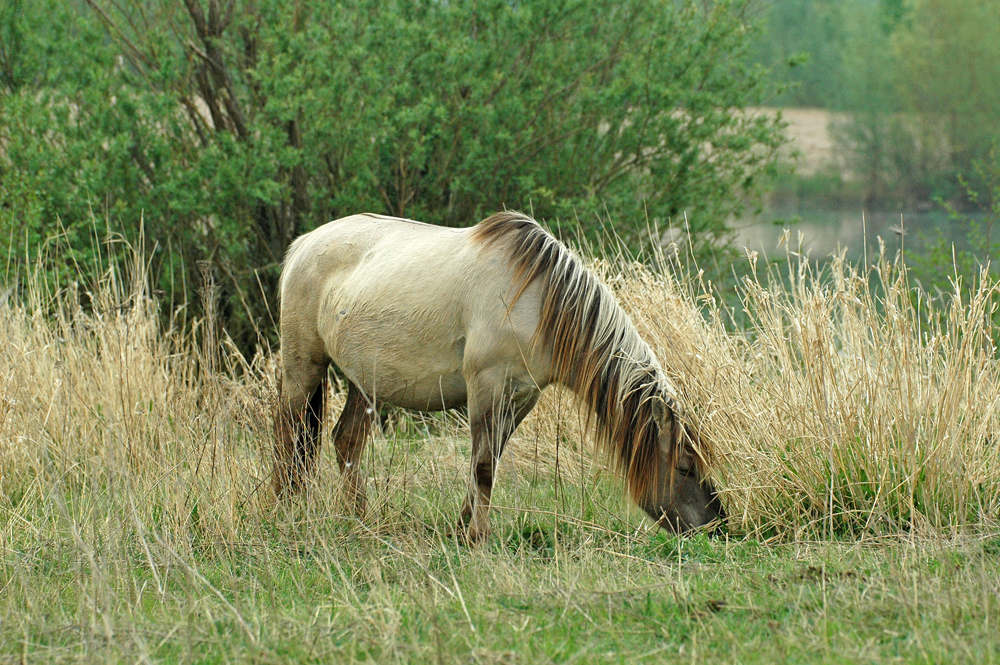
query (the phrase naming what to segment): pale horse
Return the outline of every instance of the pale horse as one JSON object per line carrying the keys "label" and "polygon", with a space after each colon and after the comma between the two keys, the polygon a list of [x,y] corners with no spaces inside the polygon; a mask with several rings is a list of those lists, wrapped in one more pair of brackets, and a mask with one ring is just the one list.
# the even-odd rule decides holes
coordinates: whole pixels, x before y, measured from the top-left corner
{"label": "pale horse", "polygon": [[591,411],[600,443],[623,474],[632,498],[654,521],[679,533],[725,520],[716,487],[706,478],[707,445],[690,424],[663,369],[607,287],[567,248],[527,215],[502,211],[469,228],[449,228],[373,214],[359,214],[332,221],[296,239],[288,250],[279,283],[281,364],[273,485],[278,497],[299,490],[318,453],[329,364],[333,364],[347,381],[347,398],[332,437],[348,500],[360,514],[365,506],[364,475],[358,463],[381,404],[431,412],[467,405],[472,441],[471,468],[460,520],[470,542],[488,534],[488,513],[496,468],[507,440],[551,382],[573,390]]}

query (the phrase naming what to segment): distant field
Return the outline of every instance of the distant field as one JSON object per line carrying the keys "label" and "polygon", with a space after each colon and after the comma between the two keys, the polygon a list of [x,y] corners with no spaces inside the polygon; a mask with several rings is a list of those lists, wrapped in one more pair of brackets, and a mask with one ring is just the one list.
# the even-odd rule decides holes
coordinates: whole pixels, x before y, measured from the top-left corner
{"label": "distant field", "polygon": [[275,358],[244,359],[202,322],[188,329],[163,329],[141,273],[111,274],[84,299],[34,286],[0,310],[0,662],[362,663],[711,662],[1000,662],[1000,376],[990,316],[1000,289],[996,283],[972,284],[933,311],[888,258],[864,275],[834,262],[822,276],[793,258],[779,270],[744,283],[741,329],[696,274],[669,263],[659,272],[621,261],[596,264],[676,381],[713,453],[714,473],[730,516],[727,538],[676,538],[655,530],[623,497],[622,485],[594,457],[572,400],[552,391],[521,429],[499,472],[492,535],[482,547],[470,548],[452,537],[466,473],[468,441],[461,415],[416,417],[396,412],[365,458],[372,509],[363,521],[343,513],[331,451],[324,451],[316,481],[303,499],[277,505],[267,491]]}
{"label": "distant field", "polygon": [[832,132],[835,124],[846,120],[846,114],[819,108],[792,107],[779,109],[767,107],[750,108],[749,113],[773,115],[780,113],[787,125],[785,132],[790,142],[783,151],[785,159],[795,165],[797,173],[802,176],[810,176],[833,168],[843,173],[846,178],[850,176],[842,158],[837,152]]}

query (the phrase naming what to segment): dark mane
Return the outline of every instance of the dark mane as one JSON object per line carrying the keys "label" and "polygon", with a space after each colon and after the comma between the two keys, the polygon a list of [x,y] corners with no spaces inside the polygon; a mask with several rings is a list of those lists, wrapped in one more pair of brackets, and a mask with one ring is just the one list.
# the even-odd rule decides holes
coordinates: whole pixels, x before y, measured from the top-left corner
{"label": "dark mane", "polygon": [[[598,423],[598,443],[610,455],[624,476],[632,496],[638,503],[658,486],[664,474],[673,469],[676,451],[683,435],[683,428],[675,413],[665,376],[651,351],[607,287],[569,250],[531,218],[520,213],[505,211],[490,216],[475,227],[473,237],[485,246],[500,245],[506,250],[515,270],[516,300],[533,281],[541,280],[543,297],[536,339],[551,349],[553,377],[576,393],[590,408]],[[660,456],[660,426],[654,414],[658,408],[663,408],[669,422],[672,445]]]}

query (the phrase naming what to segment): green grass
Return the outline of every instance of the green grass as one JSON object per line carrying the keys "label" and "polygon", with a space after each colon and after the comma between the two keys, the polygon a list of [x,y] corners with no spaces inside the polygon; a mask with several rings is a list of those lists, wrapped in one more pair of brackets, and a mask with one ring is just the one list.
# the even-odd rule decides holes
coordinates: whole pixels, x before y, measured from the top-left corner
{"label": "green grass", "polygon": [[[330,472],[302,502],[275,507],[267,521],[220,541],[217,534],[177,533],[126,514],[130,489],[97,495],[53,486],[53,511],[19,512],[20,528],[8,522],[0,572],[0,662],[399,662],[404,663],[665,662],[1000,662],[1000,535],[916,535],[846,542],[763,542],[750,538],[675,537],[651,530],[621,499],[618,483],[598,479],[587,492],[571,488],[560,494],[552,477],[502,474],[496,503],[525,509],[499,509],[493,516],[494,532],[486,544],[472,549],[447,535],[460,498],[460,485],[439,484],[417,471],[405,496],[400,489],[375,498],[374,514],[362,521],[339,513]],[[568,504],[582,503],[599,518],[584,521]],[[402,462],[380,471],[400,479]],[[370,462],[385,464],[378,452]]]}

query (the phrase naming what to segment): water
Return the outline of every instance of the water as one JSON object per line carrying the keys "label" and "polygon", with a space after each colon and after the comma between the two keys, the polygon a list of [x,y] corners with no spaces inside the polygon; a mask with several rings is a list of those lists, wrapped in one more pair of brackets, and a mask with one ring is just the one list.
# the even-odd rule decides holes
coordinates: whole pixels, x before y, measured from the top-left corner
{"label": "water", "polygon": [[816,259],[822,259],[844,248],[850,261],[857,261],[864,258],[866,246],[869,257],[877,253],[879,245],[878,238],[882,239],[891,256],[902,248],[907,253],[922,253],[930,246],[938,244],[942,239],[949,245],[953,242],[959,250],[966,250],[973,246],[970,224],[966,221],[952,220],[944,211],[908,212],[864,212],[860,210],[818,210],[768,210],[759,215],[736,220],[732,225],[737,231],[736,241],[737,245],[773,258],[784,254],[786,248],[777,246],[785,230],[790,230],[788,238],[792,249],[801,251]]}

